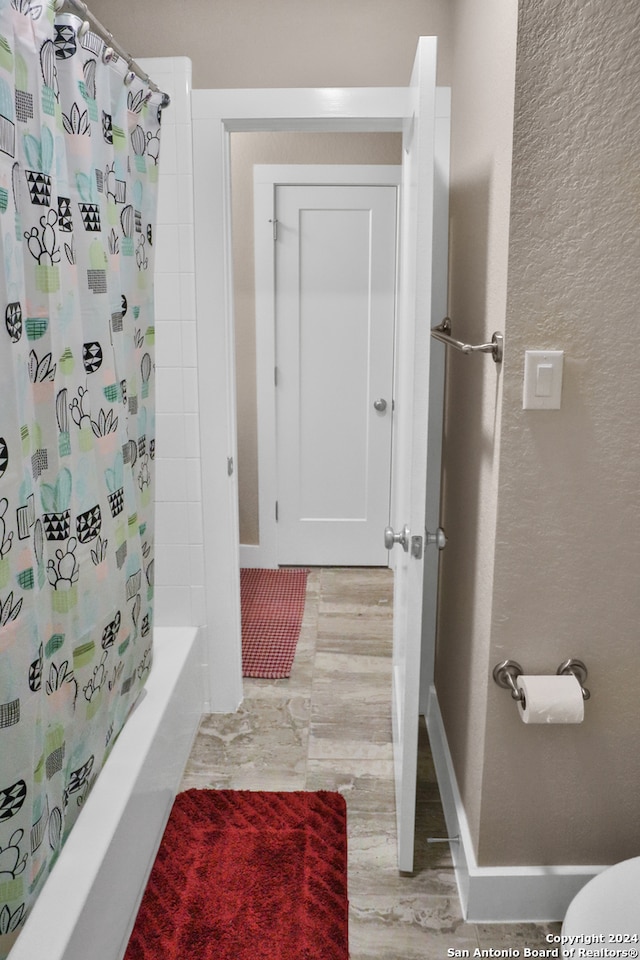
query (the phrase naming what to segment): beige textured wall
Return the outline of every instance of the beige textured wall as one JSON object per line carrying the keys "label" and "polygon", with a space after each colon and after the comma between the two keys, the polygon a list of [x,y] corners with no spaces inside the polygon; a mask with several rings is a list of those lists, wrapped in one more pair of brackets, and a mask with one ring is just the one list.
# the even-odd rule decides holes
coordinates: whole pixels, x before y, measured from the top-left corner
{"label": "beige textured wall", "polygon": [[[522,1],[519,39],[508,298],[509,363],[505,364],[491,652],[492,663],[506,651],[533,672],[553,671],[568,655],[582,658],[588,666],[593,699],[587,703],[583,726],[543,730],[516,724],[498,689],[490,690],[479,853],[483,862],[564,862],[605,863],[640,854],[638,656],[640,541],[640,439],[636,415],[640,405],[640,323],[640,180],[638,172],[640,68],[640,17],[634,0],[607,3],[544,0]],[[538,414],[520,409],[524,350],[541,346],[565,350],[565,375],[562,410]]]}
{"label": "beige textured wall", "polygon": [[448,84],[448,28],[450,4],[447,0],[320,0],[188,0],[187,4],[169,0],[91,0],[90,9],[133,56],[189,56],[193,63],[193,89],[316,86],[405,86],[409,78],[419,35],[436,35],[442,38],[439,53],[439,84]]}
{"label": "beige textured wall", "polygon": [[[481,865],[532,863],[607,863],[640,853],[638,681],[640,444],[635,414],[640,400],[638,302],[640,298],[640,232],[637,151],[639,140],[640,17],[632,0],[603,5],[575,0],[521,0],[518,39],[504,368],[500,379],[490,363],[450,364],[444,520],[452,539],[444,555],[437,684]],[[452,316],[470,318],[474,299],[488,331],[497,323],[505,275],[492,267],[493,240],[506,229],[494,216],[495,193],[505,188],[482,162],[482,125],[495,121],[495,110],[471,83],[460,86],[461,30],[458,5],[454,41],[454,127],[464,123],[459,100],[478,112],[475,140],[469,127],[455,143],[452,266]],[[507,657],[518,659],[529,672],[551,673],[568,656],[581,657],[589,666],[592,695],[580,727],[527,727],[519,721],[509,696],[489,680],[494,664]],[[554,412],[522,411],[523,351],[547,347],[566,351],[562,410]],[[477,157],[476,174],[461,178],[462,151]],[[495,106],[507,106],[508,90],[501,83]],[[482,61],[495,60],[489,34]],[[465,207],[464,221],[456,225],[461,199]],[[463,223],[465,239],[456,245]]]}
{"label": "beige textured wall", "polygon": [[254,252],[253,223],[253,165],[257,163],[392,164],[401,163],[401,138],[399,134],[245,133],[236,133],[231,136],[234,281],[238,423],[238,468],[240,543],[250,545],[259,543],[256,382]]}

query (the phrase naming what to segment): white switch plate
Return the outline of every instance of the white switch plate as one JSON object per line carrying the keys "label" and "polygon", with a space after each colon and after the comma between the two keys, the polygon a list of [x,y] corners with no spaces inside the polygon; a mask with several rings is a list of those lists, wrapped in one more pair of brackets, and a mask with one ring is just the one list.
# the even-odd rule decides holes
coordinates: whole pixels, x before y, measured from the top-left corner
{"label": "white switch plate", "polygon": [[564,351],[554,350],[543,351],[535,350],[526,350],[525,356],[523,395],[523,409],[543,410],[560,409],[561,401]]}

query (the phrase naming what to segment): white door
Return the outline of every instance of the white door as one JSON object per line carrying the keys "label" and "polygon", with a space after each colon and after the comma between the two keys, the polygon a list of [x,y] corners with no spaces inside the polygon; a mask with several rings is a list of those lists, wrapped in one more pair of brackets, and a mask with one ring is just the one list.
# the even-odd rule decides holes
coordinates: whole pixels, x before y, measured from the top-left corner
{"label": "white door", "polygon": [[275,246],[276,398],[277,445],[277,551],[279,564],[346,565],[388,565],[388,555],[380,532],[389,521],[394,333],[396,281],[396,226],[397,190],[394,186],[366,185],[277,185],[275,192],[276,241]]}
{"label": "white door", "polygon": [[[393,726],[399,870],[413,870],[420,684],[424,610],[436,609],[437,565],[431,562],[434,546],[425,544],[425,507],[427,496],[427,478],[439,485],[438,472],[427,468],[428,433],[438,428],[429,412],[430,401],[442,409],[442,386],[434,396],[430,383],[432,307],[432,277],[434,250],[434,191],[436,47],[432,40],[420,40],[411,81],[414,115],[404,123],[402,194],[400,222],[400,274],[396,403],[396,452],[394,456],[394,501],[392,505],[392,527],[398,541],[393,548],[394,586],[393,693]],[[430,618],[424,624],[432,632],[436,623]],[[432,645],[432,637],[426,636],[426,645]],[[425,550],[429,552],[429,563],[425,564]]]}

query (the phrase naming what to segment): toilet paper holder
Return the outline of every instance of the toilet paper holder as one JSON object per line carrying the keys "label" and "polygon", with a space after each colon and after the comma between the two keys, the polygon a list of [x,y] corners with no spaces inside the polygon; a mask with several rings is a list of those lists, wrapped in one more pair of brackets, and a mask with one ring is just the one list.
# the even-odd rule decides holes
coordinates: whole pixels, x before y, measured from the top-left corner
{"label": "toilet paper holder", "polygon": [[[524,692],[517,685],[517,678],[525,672],[519,663],[513,660],[506,660],[496,664],[493,670],[493,679],[500,687],[511,690],[511,697],[525,705]],[[580,686],[583,699],[588,700],[591,696],[590,692],[584,685],[588,675],[588,670],[583,661],[575,658],[569,658],[561,663],[556,671],[556,675],[572,675],[576,677]]]}

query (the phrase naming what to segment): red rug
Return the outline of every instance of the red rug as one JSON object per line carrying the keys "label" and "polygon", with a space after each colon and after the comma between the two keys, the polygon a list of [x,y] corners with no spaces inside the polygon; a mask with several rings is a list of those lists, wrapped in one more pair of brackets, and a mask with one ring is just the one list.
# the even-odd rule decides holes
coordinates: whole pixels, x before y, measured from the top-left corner
{"label": "red rug", "polygon": [[346,804],[341,794],[329,792],[266,792],[192,789],[177,795],[140,908],[124,960],[348,960],[348,926]]}
{"label": "red rug", "polygon": [[242,568],[241,573],[242,666],[244,677],[279,679],[290,676],[303,617],[308,569],[256,569]]}

